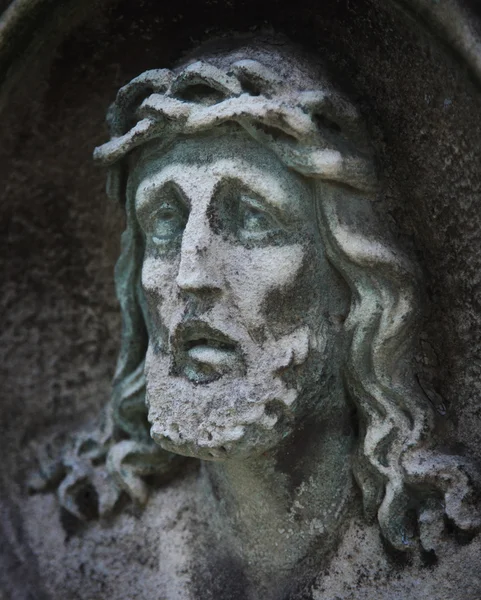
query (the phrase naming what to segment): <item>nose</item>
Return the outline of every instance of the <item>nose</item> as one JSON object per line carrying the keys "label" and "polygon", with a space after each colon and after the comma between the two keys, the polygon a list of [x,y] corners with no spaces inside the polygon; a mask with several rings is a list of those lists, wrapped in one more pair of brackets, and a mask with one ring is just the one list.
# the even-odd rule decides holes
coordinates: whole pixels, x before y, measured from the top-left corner
{"label": "nose", "polygon": [[222,285],[220,271],[220,258],[217,254],[213,245],[214,235],[210,227],[207,217],[200,218],[191,213],[183,233],[182,239],[180,263],[176,282],[181,290],[194,293],[207,292],[220,292]]}

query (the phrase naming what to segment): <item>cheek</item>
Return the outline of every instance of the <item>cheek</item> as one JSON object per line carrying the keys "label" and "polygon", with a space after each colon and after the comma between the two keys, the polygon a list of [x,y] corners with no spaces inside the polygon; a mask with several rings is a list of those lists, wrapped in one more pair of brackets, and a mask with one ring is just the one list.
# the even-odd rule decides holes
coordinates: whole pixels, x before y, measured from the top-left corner
{"label": "cheek", "polygon": [[326,319],[341,324],[348,309],[350,294],[346,285],[327,260],[322,250],[316,244],[312,244],[305,249],[303,263],[291,285],[279,290],[273,290],[266,299],[263,308],[268,327],[275,332],[282,333],[283,325],[294,326],[300,326],[308,324],[320,323]]}
{"label": "cheek", "polygon": [[178,270],[178,260],[171,261],[161,260],[157,258],[146,256],[142,267],[141,284],[150,314],[154,322],[160,317],[161,321],[165,322],[169,322],[175,312],[175,308],[178,303],[177,294],[177,287],[175,283]]}
{"label": "cheek", "polygon": [[252,327],[259,327],[265,324],[265,317],[263,313],[267,299],[272,293],[290,288],[295,284],[302,271],[306,250],[300,243],[286,246],[257,248],[250,249],[238,247],[225,254],[225,264],[226,278],[234,301],[247,323]]}

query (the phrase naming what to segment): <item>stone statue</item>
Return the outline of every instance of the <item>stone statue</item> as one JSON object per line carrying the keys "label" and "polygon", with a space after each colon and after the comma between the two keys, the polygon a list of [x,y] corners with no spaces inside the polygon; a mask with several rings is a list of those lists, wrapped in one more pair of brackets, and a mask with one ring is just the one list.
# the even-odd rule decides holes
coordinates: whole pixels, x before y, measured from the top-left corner
{"label": "stone statue", "polygon": [[147,475],[171,477],[183,467],[180,456],[201,459],[198,492],[200,514],[210,526],[200,544],[211,549],[197,560],[206,588],[209,574],[226,568],[226,580],[241,582],[238,595],[229,589],[216,598],[291,598],[327,564],[361,503],[365,520],[377,522],[388,553],[440,553],[448,529],[471,536],[481,525],[474,505],[476,472],[462,457],[431,447],[432,409],[413,375],[412,359],[422,296],[421,276],[412,257],[403,254],[390,233],[374,216],[372,203],[382,198],[372,145],[358,109],[337,87],[324,67],[295,49],[253,40],[239,40],[228,48],[207,45],[176,69],[147,71],[121,89],[108,115],[112,139],[95,151],[96,162],[109,167],[108,193],[125,207],[127,223],[115,276],[123,320],[122,343],[111,401],[102,428],[80,436],[46,478],[63,478],[58,490],[62,505],[80,518],[86,517],[76,499],[83,485],[95,487],[101,515],[112,511],[122,490],[141,506],[148,501]]}

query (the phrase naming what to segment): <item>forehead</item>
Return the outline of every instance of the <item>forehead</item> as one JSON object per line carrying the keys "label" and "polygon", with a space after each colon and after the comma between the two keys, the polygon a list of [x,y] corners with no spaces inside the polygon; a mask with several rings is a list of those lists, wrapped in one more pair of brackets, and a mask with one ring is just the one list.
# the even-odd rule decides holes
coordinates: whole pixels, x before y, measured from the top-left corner
{"label": "forehead", "polygon": [[299,196],[310,197],[311,186],[304,178],[286,167],[272,151],[257,142],[244,133],[236,132],[230,134],[201,136],[194,138],[179,139],[167,148],[153,142],[141,149],[131,170],[129,182],[131,188],[158,186],[169,181],[175,181],[188,187],[203,186],[214,186],[223,179],[235,179],[256,190],[263,195],[283,197],[292,199]]}

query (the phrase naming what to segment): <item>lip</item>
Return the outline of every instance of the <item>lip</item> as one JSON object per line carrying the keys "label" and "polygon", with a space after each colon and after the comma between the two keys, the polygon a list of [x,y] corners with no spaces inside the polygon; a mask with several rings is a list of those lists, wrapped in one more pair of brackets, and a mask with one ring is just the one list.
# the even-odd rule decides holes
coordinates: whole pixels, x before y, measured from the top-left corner
{"label": "lip", "polygon": [[181,325],[176,333],[175,339],[182,345],[184,350],[188,351],[197,346],[210,346],[222,350],[230,351],[235,350],[236,346],[235,342],[221,331],[212,327],[201,321],[188,322],[186,325]]}
{"label": "lip", "polygon": [[177,373],[182,374],[195,383],[207,383],[221,377],[225,374],[237,370],[241,365],[242,361],[237,343],[220,330],[212,327],[205,322],[196,320],[180,324],[173,337],[173,345],[176,368]]}

